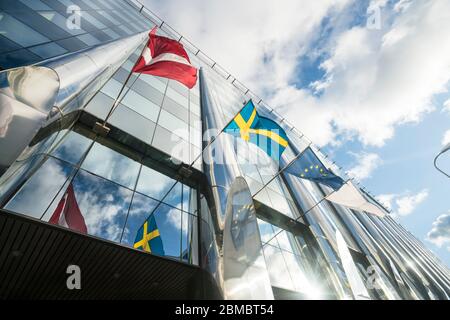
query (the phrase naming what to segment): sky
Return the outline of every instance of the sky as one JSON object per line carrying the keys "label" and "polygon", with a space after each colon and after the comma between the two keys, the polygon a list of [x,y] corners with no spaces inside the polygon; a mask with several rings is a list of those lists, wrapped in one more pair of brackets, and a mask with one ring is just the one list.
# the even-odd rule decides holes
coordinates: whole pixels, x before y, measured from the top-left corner
{"label": "sky", "polygon": [[[450,32],[450,0],[392,0],[332,0],[312,1],[286,0],[282,2],[270,0],[225,1],[213,0],[208,1],[144,0],[147,6],[181,34],[188,39],[274,108],[327,153],[342,167],[388,207],[395,218],[450,267],[450,180],[434,168],[433,159],[450,139]],[[450,173],[450,152],[439,159],[439,166]]]}

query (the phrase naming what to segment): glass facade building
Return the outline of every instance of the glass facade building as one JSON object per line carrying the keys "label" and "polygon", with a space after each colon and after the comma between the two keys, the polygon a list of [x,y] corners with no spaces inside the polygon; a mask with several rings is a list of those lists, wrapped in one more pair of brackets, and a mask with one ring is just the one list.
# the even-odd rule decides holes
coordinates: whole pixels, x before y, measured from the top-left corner
{"label": "glass facade building", "polygon": [[[340,174],[340,169],[326,157],[303,135],[253,93],[139,2],[132,0],[0,0],[0,125],[0,140],[14,133],[14,128],[35,125],[29,135],[21,137],[25,144],[10,161],[2,163],[0,182],[0,208],[8,215],[23,216],[43,225],[47,225],[70,184],[87,226],[87,236],[135,251],[134,244],[137,232],[147,218],[154,216],[164,248],[163,252],[141,253],[150,257],[155,255],[204,270],[210,275],[222,298],[313,299],[450,299],[450,271],[424,245],[388,215],[382,218],[332,203],[324,198],[334,191],[323,185],[280,172],[309,145],[325,165]],[[200,79],[194,88],[188,89],[175,81],[150,75],[130,73],[143,48],[148,30],[159,25],[158,33],[182,43],[199,72]],[[286,130],[290,143],[278,165],[256,146],[220,132],[249,99],[253,100],[260,114],[275,120]],[[35,74],[44,78],[43,70],[50,70],[58,76],[53,98],[38,107],[27,98],[27,90]],[[95,123],[104,121],[111,130],[106,136],[94,130]],[[29,77],[20,82],[21,70]]]}

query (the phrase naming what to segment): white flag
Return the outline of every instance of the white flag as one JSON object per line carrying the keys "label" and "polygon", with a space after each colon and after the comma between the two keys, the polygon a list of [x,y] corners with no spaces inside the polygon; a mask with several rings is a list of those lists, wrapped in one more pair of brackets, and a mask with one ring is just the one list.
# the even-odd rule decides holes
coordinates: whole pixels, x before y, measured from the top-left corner
{"label": "white flag", "polygon": [[363,194],[355,187],[351,181],[347,181],[344,185],[336,191],[329,194],[326,199],[330,201],[356,210],[365,211],[380,217],[385,217],[386,212],[381,206],[372,201],[371,202],[369,197]]}

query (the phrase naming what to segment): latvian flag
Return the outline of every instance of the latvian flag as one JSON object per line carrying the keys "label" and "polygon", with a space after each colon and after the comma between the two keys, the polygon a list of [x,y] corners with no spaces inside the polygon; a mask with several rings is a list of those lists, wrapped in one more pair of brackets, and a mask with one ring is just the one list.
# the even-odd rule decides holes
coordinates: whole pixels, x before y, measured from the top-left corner
{"label": "latvian flag", "polygon": [[142,54],[132,71],[135,72],[164,77],[175,80],[180,82],[189,88],[191,88],[196,84],[197,78],[197,69],[191,65],[189,57],[182,44],[172,39],[156,35],[157,27],[155,27],[150,31],[149,40]]}
{"label": "latvian flag", "polygon": [[87,233],[87,227],[83,216],[80,210],[76,200],[74,190],[72,184],[70,184],[65,194],[60,201],[49,222],[53,224],[63,226],[83,233]]}

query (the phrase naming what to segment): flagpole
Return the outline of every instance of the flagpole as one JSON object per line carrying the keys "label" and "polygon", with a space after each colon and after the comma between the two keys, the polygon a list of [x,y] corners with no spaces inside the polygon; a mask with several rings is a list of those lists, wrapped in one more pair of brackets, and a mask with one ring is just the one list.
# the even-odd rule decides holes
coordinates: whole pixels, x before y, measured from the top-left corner
{"label": "flagpole", "polygon": [[261,191],[276,178],[281,175],[282,172],[289,167],[305,152],[307,148],[311,146],[312,142],[310,142],[306,147],[285,166],[274,175],[267,183],[263,185],[263,187],[259,189],[256,193],[251,196],[254,197]]}
{"label": "flagpole", "polygon": [[133,70],[135,66],[139,61],[147,46],[150,39],[148,39],[145,44],[137,60],[131,69],[118,94],[114,101],[112,106],[108,113],[103,122],[96,122],[93,128],[94,132],[106,137],[110,130],[110,128],[106,125],[108,121],[112,114],[120,103],[119,99],[133,73]]}
{"label": "flagpole", "polygon": [[[306,215],[308,213],[315,208],[325,200],[326,200],[328,196],[338,191],[339,189],[338,190],[334,190],[327,195],[326,195],[320,200],[316,203],[310,208],[305,211],[301,216],[295,219],[293,220],[297,222],[298,222],[301,217]],[[285,230],[280,230],[279,232],[275,234],[272,238],[271,238],[266,242],[268,243],[279,234]],[[348,183],[348,182],[353,180],[353,178],[352,178],[345,180],[344,184]],[[264,187],[262,189],[257,192],[261,191]]]}

